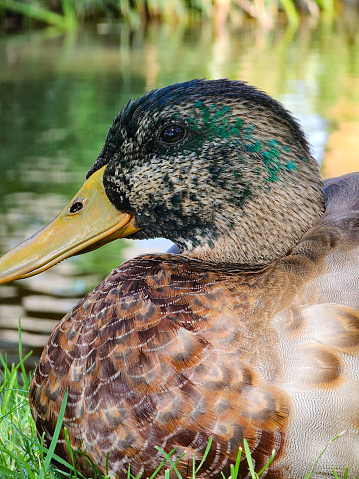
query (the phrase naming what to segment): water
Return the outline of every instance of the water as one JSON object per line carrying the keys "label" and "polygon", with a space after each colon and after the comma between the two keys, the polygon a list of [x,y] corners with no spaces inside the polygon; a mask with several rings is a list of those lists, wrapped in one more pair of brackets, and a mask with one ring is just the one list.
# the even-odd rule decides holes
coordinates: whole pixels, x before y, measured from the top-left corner
{"label": "water", "polygon": [[[0,254],[5,252],[39,229],[57,214],[83,183],[87,171],[99,153],[112,119],[129,99],[138,97],[147,90],[194,78],[227,78],[244,80],[259,87],[281,101],[301,122],[313,146],[314,155],[322,165],[324,176],[332,176],[359,169],[358,149],[359,143],[359,48],[358,18],[348,13],[332,25],[321,22],[314,26],[305,21],[296,33],[280,27],[270,32],[259,31],[252,22],[217,33],[211,24],[166,26],[154,25],[134,31],[125,25],[105,24],[64,35],[52,30],[0,38],[0,159],[2,174],[0,184]],[[41,275],[0,287],[0,351],[8,353],[10,361],[16,358],[18,345],[18,321],[21,316],[23,352],[35,351],[26,364],[32,367],[53,328],[64,313],[124,259],[139,252],[167,250],[169,243],[164,241],[137,243],[135,250],[132,242],[124,240],[83,256],[69,259]]]}

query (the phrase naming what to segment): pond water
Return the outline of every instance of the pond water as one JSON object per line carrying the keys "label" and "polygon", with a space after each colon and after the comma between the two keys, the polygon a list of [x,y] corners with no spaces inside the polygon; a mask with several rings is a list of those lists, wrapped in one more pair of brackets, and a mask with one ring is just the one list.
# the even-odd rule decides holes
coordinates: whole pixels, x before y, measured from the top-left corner
{"label": "pond water", "polygon": [[[0,161],[2,174],[0,181],[0,254],[5,252],[39,229],[57,214],[83,183],[86,172],[98,155],[113,118],[130,98],[136,98],[147,90],[194,78],[227,78],[244,80],[261,88],[279,100],[299,119],[313,146],[314,155],[322,165],[324,176],[332,176],[359,169],[359,44],[358,19],[351,11],[332,23],[322,20],[314,24],[304,20],[296,32],[280,28],[266,32],[249,23],[218,31],[209,23],[197,25],[152,25],[134,30],[125,25],[105,24],[65,34],[52,29],[0,38]],[[26,364],[32,368],[57,321],[90,289],[126,258],[145,251],[165,251],[170,243],[164,240],[137,243],[121,240],[88,254],[67,260],[41,275],[0,287],[0,351],[7,353],[10,361],[15,360],[18,349],[18,322],[21,317],[23,351],[35,351]]]}

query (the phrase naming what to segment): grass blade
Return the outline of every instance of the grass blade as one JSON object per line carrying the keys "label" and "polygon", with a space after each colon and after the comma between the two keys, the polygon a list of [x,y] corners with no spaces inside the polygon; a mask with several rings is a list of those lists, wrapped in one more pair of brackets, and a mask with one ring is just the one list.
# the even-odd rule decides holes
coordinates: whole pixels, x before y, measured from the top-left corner
{"label": "grass blade", "polygon": [[270,465],[273,461],[275,457],[276,453],[277,452],[273,449],[271,457],[269,459],[262,469],[258,472],[258,476],[259,478]]}
{"label": "grass blade", "polygon": [[248,443],[246,439],[244,439],[243,442],[245,452],[247,461],[248,463],[248,467],[250,471],[252,479],[256,479],[258,477],[255,472],[252,459],[251,456],[251,454]]}
{"label": "grass blade", "polygon": [[175,472],[179,479],[182,479],[182,477],[178,470],[176,466],[180,460],[185,454],[185,452],[182,453],[175,463],[174,464],[170,458],[171,454],[172,456],[172,451],[168,454],[161,448],[158,446],[156,446],[156,448],[165,458],[169,463],[171,466],[171,470],[173,470]]}
{"label": "grass blade", "polygon": [[157,474],[167,461],[167,457],[170,457],[175,453],[176,449],[175,447],[165,458],[159,465],[151,476],[150,479],[154,479],[155,478]]}
{"label": "grass blade", "polygon": [[343,431],[332,439],[330,441],[324,448],[313,465],[312,469],[311,470],[307,475],[306,473],[305,479],[309,479],[313,473],[316,466],[319,460],[325,452],[329,445],[341,436],[347,432],[345,431]]}
{"label": "grass blade", "polygon": [[208,455],[212,442],[213,438],[214,437],[210,436],[207,446],[202,459],[199,465],[195,471],[195,475],[199,471]]}
{"label": "grass blade", "polygon": [[60,433],[63,421],[63,419],[67,402],[68,394],[68,390],[66,390],[62,403],[59,414],[53,437],[48,450],[44,464],[44,471],[41,471],[40,479],[45,479],[44,472],[45,474],[48,472],[50,465]]}
{"label": "grass blade", "polygon": [[240,462],[242,454],[242,450],[241,446],[238,450],[236,461],[234,467],[231,463],[231,478],[233,479],[237,479],[239,470]]}

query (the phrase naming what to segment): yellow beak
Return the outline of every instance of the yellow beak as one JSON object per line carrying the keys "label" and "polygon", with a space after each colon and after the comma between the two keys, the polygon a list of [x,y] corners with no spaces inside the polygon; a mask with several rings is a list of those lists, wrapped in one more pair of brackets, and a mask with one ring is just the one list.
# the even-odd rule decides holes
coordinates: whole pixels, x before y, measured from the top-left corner
{"label": "yellow beak", "polygon": [[105,166],[90,176],[72,200],[50,224],[9,252],[0,259],[0,283],[2,283],[35,275],[51,267],[64,259],[76,254],[97,248],[110,241],[130,235],[139,230],[134,225],[135,219],[133,215],[119,212],[109,201],[105,192],[102,180]]}

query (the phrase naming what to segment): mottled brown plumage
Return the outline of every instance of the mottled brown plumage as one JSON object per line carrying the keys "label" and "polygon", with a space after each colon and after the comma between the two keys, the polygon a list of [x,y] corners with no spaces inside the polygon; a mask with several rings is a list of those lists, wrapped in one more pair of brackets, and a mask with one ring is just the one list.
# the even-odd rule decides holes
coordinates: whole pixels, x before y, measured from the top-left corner
{"label": "mottled brown plumage", "polygon": [[[283,479],[303,478],[332,438],[345,431],[320,458],[311,478],[329,478],[334,467],[341,478],[348,465],[350,477],[359,474],[359,173],[327,181],[323,185],[301,129],[281,106],[259,91],[238,82],[214,82],[196,81],[155,91],[127,106],[115,120],[101,154],[90,171],[89,178],[106,166],[103,179],[106,194],[117,209],[135,217],[133,237],[167,236],[179,244],[182,254],[149,254],[132,259],[116,269],[60,322],[52,335],[35,372],[28,397],[40,436],[44,431],[47,444],[51,440],[66,388],[69,393],[64,420],[73,450],[83,449],[101,471],[105,472],[107,452],[110,478],[125,478],[129,463],[133,474],[151,475],[163,458],[154,446],[159,446],[168,452],[177,447],[174,458],[185,452],[177,467],[184,477],[190,477],[189,463],[194,452],[199,461],[212,435],[212,446],[198,478],[228,477],[239,448],[247,438],[257,472],[265,465],[274,449],[278,452],[265,477]],[[75,463],[88,478],[95,473],[80,454]],[[55,452],[62,457],[71,460],[62,433]],[[242,460],[239,477],[248,477],[248,464]],[[70,205],[71,214],[79,208],[80,194]]]}

